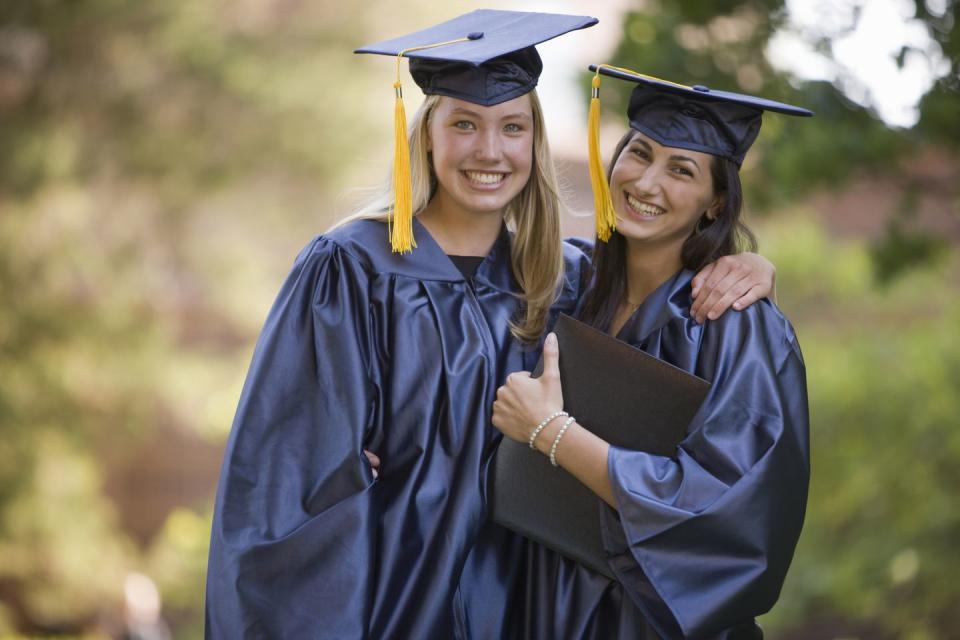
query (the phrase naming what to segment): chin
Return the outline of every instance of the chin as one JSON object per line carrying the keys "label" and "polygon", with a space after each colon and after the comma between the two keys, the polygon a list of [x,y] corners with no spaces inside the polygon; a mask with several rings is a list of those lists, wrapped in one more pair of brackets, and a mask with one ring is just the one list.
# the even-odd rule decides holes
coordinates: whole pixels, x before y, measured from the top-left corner
{"label": "chin", "polygon": [[460,204],[464,209],[479,215],[483,215],[502,214],[506,208],[515,196],[515,194],[508,197],[476,197],[464,198]]}
{"label": "chin", "polygon": [[629,240],[647,240],[657,236],[656,230],[646,228],[642,225],[629,220],[621,220],[617,225],[617,232]]}
{"label": "chin", "polygon": [[511,201],[509,200],[495,203],[484,203],[472,208],[473,210],[479,214],[502,214]]}

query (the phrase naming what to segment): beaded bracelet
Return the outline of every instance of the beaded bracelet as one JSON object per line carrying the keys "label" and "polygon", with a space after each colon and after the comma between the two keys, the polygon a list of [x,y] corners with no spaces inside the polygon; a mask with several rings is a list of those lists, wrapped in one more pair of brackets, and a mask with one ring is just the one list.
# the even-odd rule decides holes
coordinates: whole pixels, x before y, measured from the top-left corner
{"label": "beaded bracelet", "polygon": [[531,449],[535,449],[535,439],[544,428],[553,420],[561,416],[569,416],[567,412],[561,410],[550,415],[538,424],[529,437],[529,446]]}
{"label": "beaded bracelet", "polygon": [[554,440],[550,450],[549,456],[551,464],[555,467],[559,466],[556,460],[556,453],[559,443],[565,432],[569,427],[575,421],[575,417],[569,417],[562,426]]}

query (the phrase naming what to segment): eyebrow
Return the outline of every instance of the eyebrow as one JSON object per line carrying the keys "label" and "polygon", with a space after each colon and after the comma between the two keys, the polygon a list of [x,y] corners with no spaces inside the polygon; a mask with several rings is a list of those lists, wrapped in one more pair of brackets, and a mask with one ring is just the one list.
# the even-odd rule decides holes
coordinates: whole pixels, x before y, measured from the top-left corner
{"label": "eyebrow", "polygon": [[[699,165],[693,158],[677,154],[672,154],[669,159],[676,161],[684,161],[692,163],[696,167],[698,171],[702,171]],[[642,145],[646,151],[652,152],[652,146],[642,138],[636,137],[633,142]]]}
{"label": "eyebrow", "polygon": [[[462,107],[457,107],[451,110],[451,114],[459,114],[468,115],[479,118],[482,117],[478,112]],[[517,112],[508,114],[502,117],[501,120],[518,119],[531,119],[531,114],[524,112]]]}

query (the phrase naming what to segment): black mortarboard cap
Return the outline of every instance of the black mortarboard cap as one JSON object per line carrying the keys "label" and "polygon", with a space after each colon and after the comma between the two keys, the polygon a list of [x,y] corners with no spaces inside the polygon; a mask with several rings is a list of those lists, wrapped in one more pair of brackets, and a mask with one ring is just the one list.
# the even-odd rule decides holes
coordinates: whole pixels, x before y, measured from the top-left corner
{"label": "black mortarboard cap", "polygon": [[599,154],[599,74],[637,83],[632,92],[627,112],[631,128],[639,131],[665,146],[692,150],[730,159],[739,166],[759,133],[763,111],[768,111],[797,116],[813,116],[812,112],[806,109],[754,96],[711,89],[702,85],[687,86],[608,65],[590,65],[590,70],[596,72],[588,121],[589,167],[595,202],[597,236],[605,242],[616,227],[616,217]]}
{"label": "black mortarboard cap", "polygon": [[535,87],[542,69],[542,62],[534,46],[571,31],[589,27],[597,23],[597,19],[589,16],[492,10],[481,9],[411,34],[359,48],[354,52],[397,56],[402,54],[410,59],[410,74],[425,94],[449,96],[484,106],[496,105],[528,93]]}
{"label": "black mortarboard cap", "polygon": [[[759,133],[763,111],[769,111],[796,116],[813,116],[812,112],[806,109],[759,97],[711,89],[702,85],[685,86],[621,69],[599,66],[599,73],[620,79],[638,83],[631,95],[627,113],[632,128],[642,132],[665,146],[694,150],[730,159],[739,166]],[[596,71],[598,66],[592,64],[589,69]]]}

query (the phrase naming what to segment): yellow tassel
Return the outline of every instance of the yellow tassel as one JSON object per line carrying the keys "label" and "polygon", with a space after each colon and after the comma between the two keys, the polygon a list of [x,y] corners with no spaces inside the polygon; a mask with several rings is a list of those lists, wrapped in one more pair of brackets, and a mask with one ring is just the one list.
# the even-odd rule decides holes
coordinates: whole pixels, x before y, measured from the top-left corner
{"label": "yellow tassel", "polygon": [[[406,49],[397,55],[397,80],[394,84],[396,93],[395,112],[395,146],[393,183],[395,199],[394,206],[388,218],[388,227],[392,249],[396,253],[407,253],[417,246],[413,236],[412,187],[409,152],[406,127],[406,119],[400,80],[400,60],[408,52],[442,46],[477,39],[483,35],[472,34],[463,38]],[[600,110],[599,89],[600,84],[599,71],[601,66],[622,71],[647,79],[656,80],[680,87],[689,88],[683,85],[662,80],[626,69],[599,64],[592,82],[592,94],[588,118],[589,168],[592,188],[594,196],[597,237],[602,241],[607,242],[616,228],[617,219],[599,151],[599,120]]]}
{"label": "yellow tassel", "polygon": [[395,123],[395,143],[393,185],[395,201],[389,220],[389,229],[392,252],[397,253],[409,253],[416,245],[413,235],[412,189],[406,117],[400,82],[396,81],[394,85],[396,96],[394,117]]}
{"label": "yellow tassel", "polygon": [[589,109],[588,118],[589,169],[595,208],[596,235],[602,241],[607,242],[616,227],[616,215],[612,202],[609,186],[600,156],[599,143],[599,127],[600,105],[599,92],[600,80],[598,72],[594,77],[592,83],[592,96]]}
{"label": "yellow tassel", "polygon": [[393,185],[394,195],[394,206],[388,217],[388,231],[393,253],[409,253],[417,246],[413,235],[413,224],[412,181],[411,176],[409,147],[407,135],[407,125],[400,78],[400,65],[404,56],[410,52],[444,46],[483,38],[483,33],[473,33],[463,38],[403,49],[397,55],[396,80],[394,84],[396,97],[395,102],[394,123],[395,135]]}

